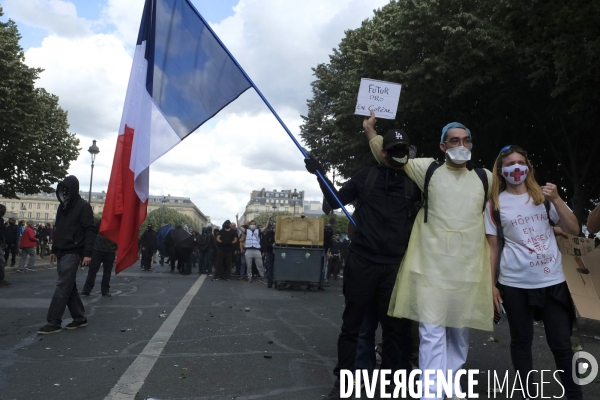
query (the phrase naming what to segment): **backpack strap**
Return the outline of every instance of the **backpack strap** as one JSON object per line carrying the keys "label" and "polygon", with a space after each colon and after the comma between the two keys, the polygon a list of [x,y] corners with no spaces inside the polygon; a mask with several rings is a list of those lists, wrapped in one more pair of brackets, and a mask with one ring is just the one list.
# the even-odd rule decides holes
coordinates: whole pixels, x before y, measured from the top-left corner
{"label": "backpack strap", "polygon": [[496,280],[499,274],[500,268],[500,262],[503,249],[505,242],[502,224],[500,215],[500,211],[496,209],[493,199],[489,200],[490,213],[493,222],[496,226],[498,247],[497,256],[497,260],[495,268],[496,274]]}
{"label": "backpack strap", "polygon": [[441,167],[444,163],[439,161],[435,161],[431,163],[426,172],[424,186],[423,196],[424,218],[424,223],[427,223],[428,209],[428,189],[429,183],[433,174],[437,168]]}
{"label": "backpack strap", "polygon": [[484,199],[483,203],[482,212],[486,210],[485,209],[487,201],[487,195],[489,188],[489,184],[487,174],[483,168],[473,168],[480,179],[483,185],[484,191]]}

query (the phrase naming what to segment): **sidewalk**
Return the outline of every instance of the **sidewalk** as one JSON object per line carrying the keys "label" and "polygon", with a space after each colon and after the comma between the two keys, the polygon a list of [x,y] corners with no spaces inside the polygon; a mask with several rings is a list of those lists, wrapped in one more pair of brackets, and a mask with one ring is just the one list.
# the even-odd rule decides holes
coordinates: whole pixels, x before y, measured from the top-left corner
{"label": "sidewalk", "polygon": [[[49,260],[49,256],[45,256],[44,259],[36,259],[35,264],[35,269],[38,270],[42,269],[55,268],[57,265],[51,265]],[[5,275],[9,275],[16,272],[18,268],[20,260],[19,256],[16,257],[16,262],[14,267],[10,267],[11,257],[9,257],[7,264],[5,268]],[[29,260],[26,261],[29,262]]]}

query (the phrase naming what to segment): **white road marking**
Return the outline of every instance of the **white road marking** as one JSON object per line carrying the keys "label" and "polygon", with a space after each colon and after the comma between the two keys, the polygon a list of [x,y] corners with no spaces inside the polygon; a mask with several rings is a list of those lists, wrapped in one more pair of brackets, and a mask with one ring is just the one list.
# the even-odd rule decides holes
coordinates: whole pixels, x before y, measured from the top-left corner
{"label": "white road marking", "polygon": [[168,317],[143,350],[125,372],[109,394],[105,398],[105,400],[133,400],[144,383],[146,378],[152,369],[188,307],[192,300],[199,290],[207,275],[202,274],[198,279]]}

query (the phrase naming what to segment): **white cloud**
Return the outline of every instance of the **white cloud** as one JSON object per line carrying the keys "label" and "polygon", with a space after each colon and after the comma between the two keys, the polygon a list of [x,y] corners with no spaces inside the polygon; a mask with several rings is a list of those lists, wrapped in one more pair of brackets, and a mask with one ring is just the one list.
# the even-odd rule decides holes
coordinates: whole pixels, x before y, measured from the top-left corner
{"label": "white cloud", "polygon": [[[101,151],[97,158],[94,173],[94,191],[105,190],[108,184],[117,134],[144,0],[109,0],[96,21],[86,21],[76,15],[74,6],[69,2],[57,0],[31,0],[44,7],[51,16],[46,22],[34,13],[27,14],[20,1],[8,0],[5,10],[8,18],[28,18],[28,23],[41,25],[50,32],[39,47],[28,49],[25,60],[29,65],[46,69],[37,83],[60,97],[60,105],[68,111],[71,130],[80,137],[82,150],[80,157],[70,168],[70,173],[79,177],[83,191],[89,187],[90,157],[86,150],[96,138]],[[150,194],[190,197],[216,223],[235,218],[235,212],[243,212],[252,190],[264,188],[305,190],[307,199],[318,200],[322,198],[316,179],[304,170],[302,155],[254,91],[250,90],[190,136],[151,167]],[[300,115],[306,112],[306,100],[311,97],[310,83],[313,79],[311,68],[328,60],[328,56],[344,35],[344,30],[357,28],[363,20],[372,16],[372,10],[385,4],[388,0],[330,0],[308,1],[240,0],[234,15],[214,25],[215,30],[278,112],[294,135],[299,138]],[[103,34],[89,32],[89,27],[103,29]],[[56,28],[58,21],[62,21],[64,29]]]}
{"label": "white cloud", "polygon": [[61,107],[69,112],[70,131],[91,139],[101,139],[115,135],[118,130],[132,59],[119,40],[111,35],[98,34],[90,36],[72,39],[52,35],[45,38],[41,47],[29,49],[26,53],[26,63],[31,66],[44,68],[37,85],[45,88],[50,92],[59,96]]}
{"label": "white cloud", "polygon": [[66,37],[80,37],[90,34],[90,23],[83,18],[77,17],[76,7],[72,2],[61,0],[4,0],[3,5],[4,11],[15,21],[24,23],[30,26],[46,30],[53,34]]}

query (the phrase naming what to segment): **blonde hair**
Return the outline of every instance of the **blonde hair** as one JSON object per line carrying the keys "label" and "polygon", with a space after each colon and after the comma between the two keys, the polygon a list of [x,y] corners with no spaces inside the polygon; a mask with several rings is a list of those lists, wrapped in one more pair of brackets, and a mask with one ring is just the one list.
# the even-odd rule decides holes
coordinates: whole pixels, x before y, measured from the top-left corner
{"label": "blonde hair", "polygon": [[494,164],[493,171],[493,178],[491,199],[494,203],[495,210],[500,210],[499,199],[499,194],[506,190],[506,182],[502,175],[502,162],[504,158],[511,154],[516,152],[522,155],[525,159],[529,171],[525,180],[525,184],[528,193],[529,199],[533,199],[534,205],[540,205],[545,201],[545,197],[540,186],[535,179],[535,174],[533,166],[529,160],[525,151],[519,148],[511,147],[507,150],[499,154]]}

